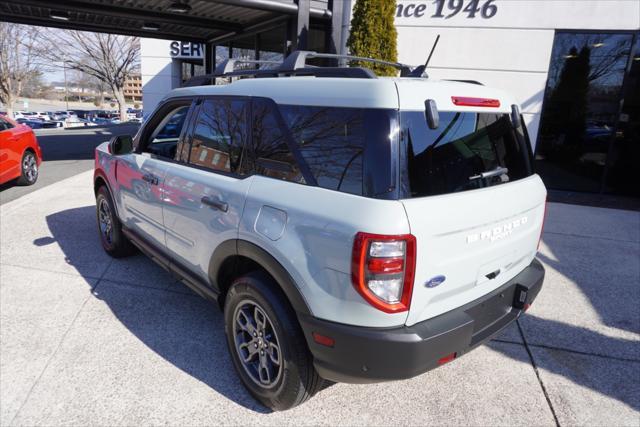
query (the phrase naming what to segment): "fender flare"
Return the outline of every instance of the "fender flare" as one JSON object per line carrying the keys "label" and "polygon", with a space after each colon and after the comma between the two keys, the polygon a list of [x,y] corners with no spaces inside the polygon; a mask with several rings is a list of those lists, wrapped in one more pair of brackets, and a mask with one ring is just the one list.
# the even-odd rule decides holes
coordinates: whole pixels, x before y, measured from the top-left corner
{"label": "fender flare", "polygon": [[116,213],[119,218],[118,211],[118,206],[115,199],[115,195],[111,187],[111,185],[106,175],[103,170],[99,169],[95,169],[94,172],[93,182],[94,188],[94,194],[95,192],[95,187],[96,181],[100,178],[104,182],[111,197]]}
{"label": "fender flare", "polygon": [[311,311],[302,294],[293,279],[287,271],[274,257],[261,247],[253,243],[244,240],[236,239],[232,239],[224,242],[217,247],[211,258],[209,266],[209,275],[210,281],[219,293],[220,291],[217,281],[218,274],[222,265],[229,257],[236,256],[242,256],[252,260],[258,264],[268,272],[277,282],[289,301],[296,313],[312,316]]}

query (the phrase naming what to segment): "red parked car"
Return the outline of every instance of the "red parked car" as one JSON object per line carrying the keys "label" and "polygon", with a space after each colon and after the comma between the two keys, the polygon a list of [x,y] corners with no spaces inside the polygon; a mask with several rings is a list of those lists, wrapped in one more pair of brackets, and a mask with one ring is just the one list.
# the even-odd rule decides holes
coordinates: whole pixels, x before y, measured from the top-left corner
{"label": "red parked car", "polygon": [[5,116],[0,116],[0,185],[15,179],[19,185],[31,185],[35,183],[38,177],[38,172],[42,159],[41,149],[34,133],[30,127],[20,124]]}

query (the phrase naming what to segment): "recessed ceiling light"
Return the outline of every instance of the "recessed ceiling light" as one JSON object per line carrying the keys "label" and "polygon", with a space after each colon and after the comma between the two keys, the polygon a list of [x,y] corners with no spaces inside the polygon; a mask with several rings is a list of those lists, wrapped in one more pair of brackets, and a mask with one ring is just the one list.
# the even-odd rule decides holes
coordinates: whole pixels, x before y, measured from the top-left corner
{"label": "recessed ceiling light", "polygon": [[150,22],[145,22],[142,27],[143,30],[156,31],[158,31],[160,28],[158,24]]}
{"label": "recessed ceiling light", "polygon": [[168,7],[168,11],[176,13],[186,13],[190,11],[192,9],[190,5],[186,3],[182,2],[174,2]]}
{"label": "recessed ceiling light", "polygon": [[52,10],[49,15],[53,19],[61,20],[64,21],[68,21],[70,18],[69,13],[65,11],[58,11]]}

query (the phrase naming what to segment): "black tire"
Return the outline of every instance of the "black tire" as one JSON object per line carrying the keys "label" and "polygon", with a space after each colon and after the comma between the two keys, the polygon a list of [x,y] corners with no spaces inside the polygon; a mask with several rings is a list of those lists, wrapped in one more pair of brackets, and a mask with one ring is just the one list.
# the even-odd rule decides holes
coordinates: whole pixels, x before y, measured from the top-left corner
{"label": "black tire", "polygon": [[108,189],[103,185],[98,190],[96,196],[96,215],[98,230],[103,248],[109,255],[115,258],[125,257],[131,255],[135,252],[135,248],[122,232],[122,225],[115,212],[114,205]]}
{"label": "black tire", "polygon": [[[287,410],[301,404],[314,395],[322,388],[324,381],[317,373],[313,365],[313,360],[306,343],[304,336],[293,311],[275,282],[265,273],[257,271],[238,278],[232,284],[226,296],[224,312],[227,341],[235,369],[250,394],[267,407],[275,411]],[[249,365],[242,362],[237,342],[242,342],[252,335],[237,323],[235,331],[236,317],[240,311],[254,309],[258,306],[266,315],[272,327],[264,329],[273,333],[264,333],[265,342],[269,342],[270,349],[274,341],[279,349],[279,372],[273,374],[272,383],[268,385],[259,384],[262,380]],[[260,356],[256,349],[255,358],[259,366],[262,366]],[[253,348],[257,343],[253,343],[245,348]],[[273,359],[267,356],[267,360],[273,365]]]}
{"label": "black tire", "polygon": [[17,183],[18,185],[29,186],[35,184],[37,180],[39,171],[37,161],[37,157],[32,151],[28,150],[23,153],[20,164],[21,168],[21,176],[18,178]]}

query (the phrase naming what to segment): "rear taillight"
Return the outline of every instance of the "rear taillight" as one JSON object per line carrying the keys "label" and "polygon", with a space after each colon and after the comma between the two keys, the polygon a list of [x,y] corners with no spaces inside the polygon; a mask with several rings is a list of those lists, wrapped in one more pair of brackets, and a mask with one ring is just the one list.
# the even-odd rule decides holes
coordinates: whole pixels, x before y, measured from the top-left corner
{"label": "rear taillight", "polygon": [[546,219],[546,213],[547,203],[545,199],[544,209],[543,212],[542,223],[541,227],[540,232],[537,249],[538,251],[540,250],[541,238],[543,233],[545,221]]}
{"label": "rear taillight", "polygon": [[497,99],[481,98],[467,97],[455,96],[451,97],[453,103],[458,106],[488,107],[500,107],[500,101]]}
{"label": "rear taillight", "polygon": [[367,302],[376,308],[388,313],[395,313],[409,310],[413,285],[416,259],[416,238],[412,235],[380,235],[359,232],[355,235],[352,258],[352,280],[354,286]]}

